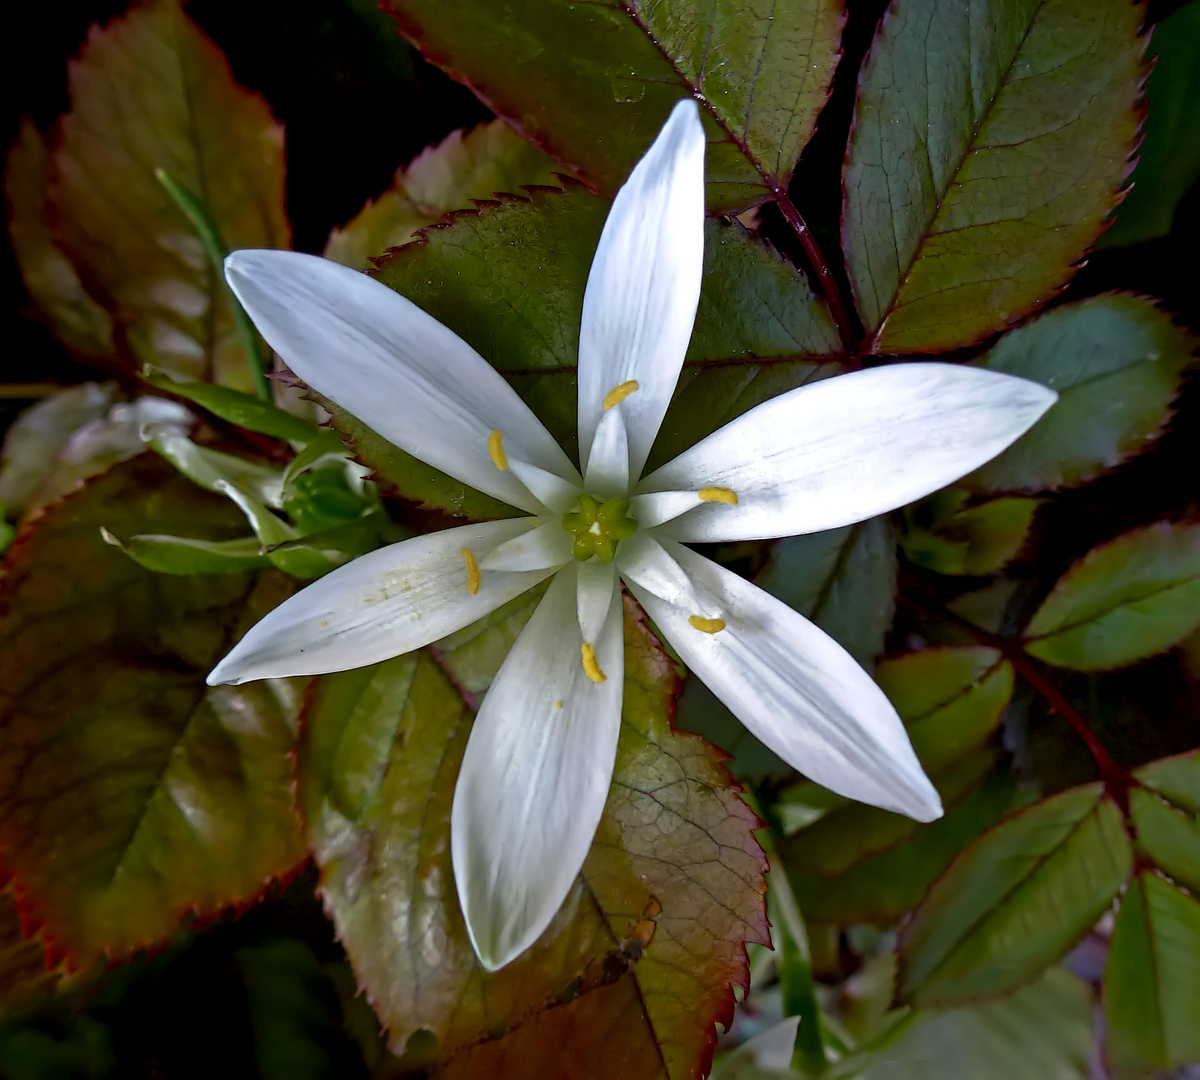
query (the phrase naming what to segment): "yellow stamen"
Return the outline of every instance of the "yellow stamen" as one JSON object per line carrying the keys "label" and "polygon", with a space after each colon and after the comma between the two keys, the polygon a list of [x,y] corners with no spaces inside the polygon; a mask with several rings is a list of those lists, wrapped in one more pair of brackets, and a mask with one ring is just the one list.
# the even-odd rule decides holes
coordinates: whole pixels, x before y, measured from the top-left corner
{"label": "yellow stamen", "polygon": [[507,471],[509,467],[507,457],[503,445],[502,433],[498,430],[492,430],[488,440],[488,447],[491,458],[497,469],[501,471]]}
{"label": "yellow stamen", "polygon": [[726,622],[719,618],[707,618],[697,615],[691,615],[688,620],[689,624],[695,629],[704,633],[711,634],[715,634],[726,628]]}
{"label": "yellow stamen", "polygon": [[699,490],[698,495],[704,502],[715,502],[738,506],[738,496],[733,490],[722,487],[706,487]]}
{"label": "yellow stamen", "polygon": [[480,588],[481,576],[479,567],[476,557],[470,549],[463,547],[461,551],[467,571],[467,590],[470,595],[477,595]]}
{"label": "yellow stamen", "polygon": [[624,400],[639,389],[639,383],[635,380],[629,380],[617,386],[608,393],[603,400],[603,407],[606,412]]}
{"label": "yellow stamen", "polygon": [[594,683],[599,684],[605,682],[607,678],[598,665],[593,646],[584,642],[581,647],[582,666],[588,678]]}

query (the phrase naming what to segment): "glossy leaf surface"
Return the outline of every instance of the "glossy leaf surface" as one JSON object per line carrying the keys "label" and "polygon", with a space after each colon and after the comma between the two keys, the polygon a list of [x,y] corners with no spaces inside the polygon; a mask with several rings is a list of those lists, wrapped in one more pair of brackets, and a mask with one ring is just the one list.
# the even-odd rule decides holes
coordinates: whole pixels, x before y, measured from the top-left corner
{"label": "glossy leaf surface", "polygon": [[1009,449],[968,477],[963,483],[987,491],[1038,491],[1078,485],[1128,460],[1151,446],[1172,416],[1172,406],[1197,349],[1197,340],[1149,300],[1128,295],[1107,294],[1058,308],[1007,334],[980,362],[988,368],[1041,382],[1060,393],[1059,399],[1037,425]]}
{"label": "glossy leaf surface", "polygon": [[44,925],[47,938],[79,965],[101,955],[118,959],[164,939],[190,914],[211,915],[257,896],[275,876],[286,873],[306,856],[293,804],[289,756],[295,737],[294,691],[282,682],[207,689],[204,676],[242,632],[291,589],[283,577],[235,575],[207,578],[170,577],[147,572],[100,538],[101,525],[128,532],[150,526],[220,539],[242,529],[233,504],[201,492],[148,453],[104,474],[40,515],[19,534],[0,589],[0,836],[33,926]]}
{"label": "glossy leaf surface", "polygon": [[937,882],[904,931],[900,944],[901,969],[898,992],[902,999],[935,1006],[997,995],[1024,984],[1067,952],[1095,924],[1130,872],[1133,853],[1120,810],[1094,785],[1073,789],[1021,811],[971,843]]}
{"label": "glossy leaf surface", "polygon": [[1062,577],[1034,615],[1026,630],[1027,650],[1042,660],[1077,670],[1097,670],[1129,664],[1163,651],[1183,640],[1200,622],[1200,525],[1162,522],[1132,531],[1091,551]]}
{"label": "glossy leaf surface", "polygon": [[744,941],[765,941],[762,856],[752,837],[755,818],[740,801],[712,750],[696,737],[671,733],[668,717],[675,684],[674,670],[643,626],[627,613],[626,678],[622,734],[610,800],[581,877],[543,938],[509,966],[490,976],[480,968],[466,937],[452,878],[448,831],[453,788],[475,705],[538,598],[529,594],[429,650],[317,681],[307,707],[300,768],[302,797],[325,900],[365,988],[399,1052],[436,1036],[437,1076],[538,1077],[564,1070],[574,1077],[691,1077],[706,1065],[713,1043],[712,1021],[728,1019],[733,1005],[730,984],[746,980]]}
{"label": "glossy leaf surface", "polygon": [[1128,172],[1139,120],[1135,106],[1145,69],[1138,33],[1143,7],[1121,0],[1002,0],[983,10],[952,0],[894,2],[884,18],[861,72],[854,124],[844,177],[843,245],[854,294],[874,352],[938,351],[980,340],[1054,295],[1072,275],[1076,261],[1098,235]]}
{"label": "glossy leaf surface", "polygon": [[677,100],[695,93],[706,107],[708,204],[711,211],[737,210],[762,200],[787,181],[825,101],[837,59],[843,14],[835,0],[801,0],[781,6],[764,0],[628,4],[610,0],[589,4],[565,4],[552,0],[524,0],[499,6],[476,0],[451,7],[417,0],[387,0],[383,7],[397,18],[405,35],[432,61],[472,88],[485,103],[600,193],[612,196],[650,144]]}
{"label": "glossy leaf surface", "polygon": [[118,318],[118,332],[137,362],[148,362],[191,377],[216,379],[249,389],[244,357],[234,335],[229,294],[215,269],[207,261],[191,225],[154,175],[161,167],[205,205],[229,247],[288,247],[290,231],[283,210],[282,132],[263,101],[235,84],[223,54],[183,13],[178,0],[150,0],[103,28],[94,28],[79,59],[70,68],[71,111],[63,118],[52,192],[62,243],[92,294]]}

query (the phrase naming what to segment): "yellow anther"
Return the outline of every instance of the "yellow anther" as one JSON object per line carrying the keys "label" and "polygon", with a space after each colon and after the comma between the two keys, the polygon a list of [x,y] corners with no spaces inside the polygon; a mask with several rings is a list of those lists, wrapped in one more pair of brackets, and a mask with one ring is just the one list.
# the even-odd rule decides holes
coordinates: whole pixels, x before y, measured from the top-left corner
{"label": "yellow anther", "polygon": [[689,624],[695,629],[704,633],[711,634],[715,634],[726,628],[726,622],[719,618],[707,618],[697,615],[691,615],[688,620]]}
{"label": "yellow anther", "polygon": [[723,503],[731,505],[738,505],[738,496],[732,489],[721,487],[706,487],[699,490],[698,495],[702,501]]}
{"label": "yellow anther", "polygon": [[592,682],[598,684],[605,682],[607,678],[598,665],[593,646],[585,642],[581,646],[582,665],[585,673]]}
{"label": "yellow anther", "polygon": [[471,550],[464,547],[461,551],[466,568],[467,576],[467,590],[470,595],[477,595],[480,589],[481,575],[477,559]]}
{"label": "yellow anther", "polygon": [[488,440],[488,447],[491,458],[497,469],[501,471],[507,471],[509,467],[507,456],[504,449],[502,433],[498,430],[492,430]]}
{"label": "yellow anther", "polygon": [[635,380],[629,380],[617,386],[608,393],[603,400],[603,407],[606,412],[624,400],[639,389],[639,383]]}

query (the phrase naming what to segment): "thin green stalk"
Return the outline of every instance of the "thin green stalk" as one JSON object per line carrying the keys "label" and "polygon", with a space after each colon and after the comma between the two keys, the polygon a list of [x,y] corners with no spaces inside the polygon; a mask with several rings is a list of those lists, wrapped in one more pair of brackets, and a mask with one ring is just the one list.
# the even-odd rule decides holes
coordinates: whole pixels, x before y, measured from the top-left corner
{"label": "thin green stalk", "polygon": [[[228,249],[215,222],[203,204],[196,196],[160,167],[154,171],[157,179],[193,225],[216,275],[228,291],[224,276],[224,262]],[[257,333],[237,298],[229,289],[238,337],[246,354],[252,377],[258,396],[268,403],[273,401],[270,383],[266,376],[264,356]]]}

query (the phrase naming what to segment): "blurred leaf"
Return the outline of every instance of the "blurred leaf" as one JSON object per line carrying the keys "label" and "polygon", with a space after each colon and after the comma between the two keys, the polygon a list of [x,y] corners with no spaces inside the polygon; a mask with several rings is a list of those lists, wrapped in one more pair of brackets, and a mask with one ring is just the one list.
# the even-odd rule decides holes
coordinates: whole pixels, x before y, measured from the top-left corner
{"label": "blurred leaf", "polygon": [[901,545],[907,558],[912,562],[940,574],[980,576],[996,572],[1017,556],[1027,542],[1035,513],[1041,504],[1041,500],[1018,497],[997,498],[964,509],[968,494],[960,489],[945,489],[904,512],[908,525],[901,537]]}
{"label": "blurred leaf", "polygon": [[[531,200],[507,199],[455,215],[451,225],[434,229],[382,260],[376,276],[463,337],[509,380],[570,454],[576,445],[575,371],[583,294],[591,262],[609,205],[573,184],[564,192],[538,191]],[[687,395],[688,411],[671,408],[659,443],[684,449],[731,417],[788,388],[833,372],[835,365],[790,358],[827,354],[837,349],[837,339],[824,304],[815,298],[795,271],[738,226],[709,222],[706,234],[705,273],[696,325],[687,359],[696,367],[681,380],[676,401]],[[509,516],[517,511],[467,488],[392,446],[332,404],[333,424],[380,480],[408,498],[464,516],[480,518]],[[696,414],[696,402],[718,400],[721,411]]]}
{"label": "blurred leaf", "polygon": [[69,350],[90,359],[109,359],[113,353],[113,318],[87,291],[76,270],[55,240],[47,195],[50,178],[50,158],[44,137],[27,117],[20,124],[17,140],[9,151],[4,181],[8,207],[8,231],[14,256],[37,315]]}
{"label": "blurred leaf", "polygon": [[6,1016],[39,1003],[53,993],[62,974],[61,970],[52,970],[47,962],[46,944],[39,933],[27,939],[23,931],[21,912],[14,882],[10,881],[0,891],[0,1015]]}
{"label": "blurred leaf", "polygon": [[900,961],[899,998],[934,1006],[999,995],[1027,982],[1066,953],[1100,919],[1131,870],[1133,854],[1120,809],[1095,785],[1083,786],[1036,804],[1005,820],[970,844],[936,883],[903,932],[899,946]]}
{"label": "blurred leaf", "polygon": [[1176,205],[1200,175],[1200,82],[1200,0],[1190,0],[1165,19],[1154,29],[1150,52],[1157,55],[1147,86],[1148,113],[1144,126],[1144,139],[1139,149],[1139,161],[1132,177],[1133,189],[1118,209],[1114,226],[1100,238],[1099,247],[1127,246],[1165,235],[1171,230]]}
{"label": "blurred leaf", "polygon": [[935,352],[974,342],[1008,325],[1055,294],[1073,274],[1075,264],[1098,235],[1126,177],[1140,119],[1135,107],[1145,69],[1138,32],[1144,9],[1126,0],[1011,0],[991,6],[985,16],[956,0],[918,0],[890,5],[862,69],[844,180],[843,244],[853,291],[874,352]]}
{"label": "blurred leaf", "polygon": [[262,100],[236,85],[220,50],[184,15],[178,0],[149,0],[105,27],[92,31],[81,55],[70,67],[71,111],[63,117],[60,144],[54,156],[52,194],[62,245],[91,292],[118,320],[118,337],[138,363],[148,363],[194,378],[211,378],[248,390],[249,372],[234,331],[231,300],[223,281],[206,259],[190,223],[155,178],[154,169],[163,168],[201,200],[231,247],[287,247],[290,233],[283,209],[282,132]]}
{"label": "blurred leaf", "polygon": [[962,481],[982,491],[1039,491],[1080,484],[1118,465],[1151,446],[1172,415],[1172,404],[1197,348],[1197,340],[1149,300],[1127,295],[1108,294],[1061,306],[1006,335],[981,361],[984,367],[1038,381],[1058,391],[1060,398],[1038,424],[1012,447]]}
{"label": "blurred leaf", "polygon": [[421,0],[387,0],[382,6],[399,20],[402,32],[432,61],[469,86],[490,107],[599,192],[612,197],[657,134],[677,100],[693,94],[703,103],[709,142],[706,166],[710,212],[742,209],[783,190],[824,106],[839,51],[843,12],[837,0],[797,0],[791,4],[681,1],[670,5],[628,5],[614,1],[565,5],[547,0],[525,0],[499,5],[477,1],[449,6]]}
{"label": "blurred leaf", "polygon": [[1127,892],[1113,932],[1109,962],[1105,976],[1106,1062],[1115,1080],[1147,1076],[1178,1065],[1200,1061],[1200,904],[1148,870],[1135,877]]}
{"label": "blurred leaf", "polygon": [[522,186],[562,184],[554,174],[557,165],[500,119],[469,130],[454,131],[439,144],[427,148],[406,167],[398,170],[390,188],[368,204],[345,227],[334,229],[325,248],[325,256],[357,269],[369,269],[372,256],[381,255],[389,248],[410,242],[418,229],[431,225],[451,211],[468,208],[473,199],[487,199],[499,192],[520,195]]}
{"label": "blurred leaf", "polygon": [[289,758],[295,735],[294,692],[285,681],[206,689],[205,675],[241,634],[290,590],[281,576],[170,577],[145,571],[101,539],[102,524],[123,532],[157,527],[218,539],[241,531],[240,516],[230,502],[205,495],[153,455],[144,454],[89,482],[71,497],[47,509],[19,534],[0,586],[0,836],[33,925],[44,925],[53,944],[79,965],[102,955],[116,960],[165,939],[191,914],[210,915],[251,898],[306,856],[294,809]]}
{"label": "blurred leaf", "polygon": [[697,738],[671,732],[668,716],[677,680],[667,659],[629,608],[623,728],[612,792],[582,876],[542,940],[501,972],[486,975],[468,944],[454,889],[448,834],[453,788],[476,702],[535,605],[530,593],[438,646],[363,669],[319,678],[308,702],[300,758],[301,794],[327,908],[398,1053],[422,1044],[439,1066],[438,1077],[610,1077],[683,1078],[701,1073],[711,1053],[714,1020],[728,1023],[732,1008],[731,983],[746,983],[745,941],[765,941],[763,858],[751,835],[757,820],[739,799],[714,754]]}
{"label": "blurred leaf", "polygon": [[1132,531],[1092,550],[1060,579],[1030,621],[1025,633],[1027,650],[1041,660],[1077,670],[1091,671],[1130,664],[1171,648],[1200,624],[1200,524],[1158,523]]}

